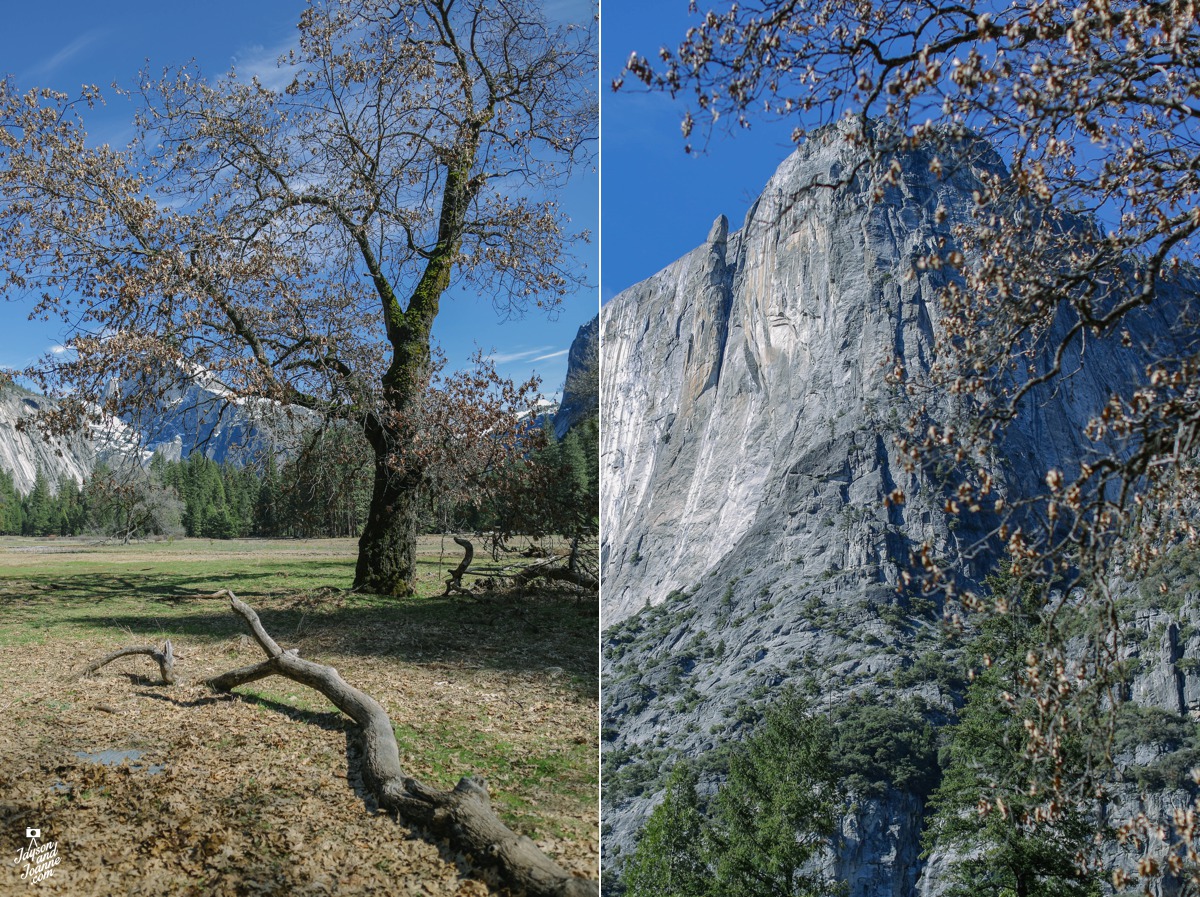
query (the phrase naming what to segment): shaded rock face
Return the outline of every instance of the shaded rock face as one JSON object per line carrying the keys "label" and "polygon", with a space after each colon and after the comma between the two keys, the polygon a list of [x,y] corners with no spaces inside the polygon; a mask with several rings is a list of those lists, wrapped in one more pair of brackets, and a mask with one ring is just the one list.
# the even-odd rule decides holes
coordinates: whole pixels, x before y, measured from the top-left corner
{"label": "shaded rock face", "polygon": [[136,413],[126,416],[126,424],[138,434],[143,447],[149,452],[158,452],[170,460],[180,460],[197,451],[217,462],[242,464],[254,461],[268,453],[287,454],[295,450],[304,435],[317,423],[315,413],[296,407],[286,407],[263,399],[234,397],[214,378],[202,376],[188,377],[181,374],[157,389],[155,399]]}
{"label": "shaded rock face", "polygon": [[573,425],[598,412],[599,362],[599,316],[579,328],[569,350],[567,371],[561,401],[553,420],[554,437],[560,441]]}
{"label": "shaded rock face", "polygon": [[[951,719],[963,688],[948,671],[939,607],[903,596],[896,587],[913,548],[927,541],[939,554],[982,534],[944,514],[944,489],[922,473],[907,471],[895,443],[915,401],[948,402],[949,397],[904,395],[884,377],[897,359],[913,374],[928,371],[935,360],[940,272],[913,273],[913,263],[969,214],[980,172],[1001,169],[999,157],[983,143],[965,144],[940,178],[920,151],[903,158],[900,181],[877,199],[857,177],[838,190],[811,186],[837,180],[861,163],[860,152],[830,129],[785,160],[735,232],[718,216],[704,245],[614,298],[602,311],[601,535],[603,647],[604,867],[611,874],[628,854],[676,756],[700,758],[743,736],[772,695],[785,685],[798,688],[821,706],[838,706],[855,697],[886,705],[919,698],[935,718]],[[1085,410],[1134,381],[1143,363],[1137,354],[1101,341],[1090,345],[1088,364],[1058,389],[1036,397],[999,446],[994,471],[1000,495],[1032,495],[1050,467],[1069,469],[1084,447]],[[940,894],[944,886],[924,873],[946,865],[940,853],[919,861],[924,797],[894,791],[860,805],[843,829],[835,872],[855,896]],[[1173,664],[1156,656],[1133,685],[1164,707],[1191,686],[1178,683]],[[1165,313],[1149,311],[1131,323],[1138,344],[1171,332]],[[720,774],[701,770],[701,790],[715,790]],[[908,496],[901,507],[884,503],[895,488]]]}
{"label": "shaded rock face", "polygon": [[23,429],[19,426],[23,421],[28,425],[41,410],[52,403],[49,399],[15,386],[9,386],[0,391],[0,467],[12,474],[14,487],[20,494],[27,494],[33,489],[37,473],[41,471],[54,489],[63,476],[80,483],[91,472],[97,457],[97,443],[104,444],[105,440],[97,435],[46,439],[33,426]]}

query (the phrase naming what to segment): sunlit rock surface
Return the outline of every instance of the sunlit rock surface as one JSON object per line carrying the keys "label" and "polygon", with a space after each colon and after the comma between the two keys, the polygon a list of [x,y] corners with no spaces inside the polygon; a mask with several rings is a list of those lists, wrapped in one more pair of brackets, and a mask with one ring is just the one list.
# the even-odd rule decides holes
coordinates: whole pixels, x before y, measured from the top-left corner
{"label": "sunlit rock surface", "polygon": [[[944,491],[926,475],[905,470],[895,442],[915,402],[946,403],[947,395],[906,396],[884,376],[898,360],[911,375],[930,370],[940,316],[934,300],[944,274],[913,268],[971,210],[979,172],[1000,169],[1001,159],[983,143],[965,144],[937,177],[921,151],[903,157],[900,181],[877,199],[859,176],[861,153],[831,128],[785,159],[737,230],[718,215],[703,245],[616,297],[602,310],[602,535],[604,863],[612,871],[629,852],[676,756],[700,758],[745,734],[758,712],[782,686],[796,686],[824,707],[858,698],[890,706],[904,699],[922,699],[935,721],[949,720],[963,685],[935,675],[946,653],[938,608],[912,603],[895,588],[913,548],[927,542],[940,554],[981,534],[946,517]],[[1140,371],[1144,356],[1107,341],[1088,344],[1088,365],[1033,401],[996,451],[997,494],[1023,495],[1039,487],[1046,471],[1082,456],[1086,415],[1114,391],[1122,392]],[[923,805],[914,795],[893,791],[860,804],[843,826],[836,872],[855,896],[939,894],[940,854],[920,861]],[[1152,649],[1133,687],[1149,704],[1200,710],[1195,673],[1181,674],[1168,656],[1180,647]],[[1139,346],[1170,338],[1171,314],[1150,310],[1129,322]],[[903,506],[884,502],[896,488],[907,495]],[[718,780],[702,774],[702,789],[713,790]]]}

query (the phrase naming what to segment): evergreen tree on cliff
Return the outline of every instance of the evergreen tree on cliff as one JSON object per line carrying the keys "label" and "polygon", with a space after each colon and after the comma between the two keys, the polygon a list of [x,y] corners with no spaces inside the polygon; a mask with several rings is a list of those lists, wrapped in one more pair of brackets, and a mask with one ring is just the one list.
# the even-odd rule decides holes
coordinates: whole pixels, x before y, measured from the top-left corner
{"label": "evergreen tree on cliff", "polygon": [[824,718],[810,715],[803,701],[789,691],[772,705],[758,730],[732,753],[728,778],[716,796],[708,843],[714,886],[711,892],[734,897],[833,897],[844,892],[843,886],[827,877],[821,862],[829,857],[844,799],[834,764],[832,730]]}
{"label": "evergreen tree on cliff", "polygon": [[[74,326],[73,355],[27,372],[45,388],[74,388],[49,423],[65,428],[91,412],[86,399],[103,399],[109,413],[152,401],[164,387],[163,371],[204,371],[235,397],[256,396],[350,422],[364,432],[374,456],[373,495],[359,546],[356,588],[397,595],[413,590],[417,513],[423,481],[436,449],[426,399],[433,370],[431,331],[445,293],[456,282],[491,298],[502,315],[556,306],[582,281],[568,253],[575,236],[553,197],[575,166],[588,158],[596,119],[594,36],[590,23],[551,25],[533,0],[313,0],[300,19],[297,48],[281,60],[282,90],[230,73],[212,82],[186,66],[138,84],[138,136],[126,151],[89,145],[83,121],[100,91],[89,87],[78,101],[47,91],[22,92],[9,81],[0,86],[0,281],[8,295],[39,295],[38,313],[60,314]],[[104,387],[115,378],[125,386],[118,395]],[[464,440],[488,438],[483,432],[458,434]]]}
{"label": "evergreen tree on cliff", "polygon": [[[992,589],[1008,604],[1009,612],[984,618],[966,653],[974,674],[945,752],[943,779],[930,800],[931,816],[922,838],[927,851],[951,849],[948,897],[1098,897],[1100,890],[1094,860],[1097,826],[1095,808],[1047,802],[1041,790],[1031,786],[1041,775],[1027,753],[1024,720],[1032,717],[1035,710],[1026,704],[1015,706],[1028,653],[1041,646],[1044,626],[1037,612],[1036,592],[1005,577],[991,580]],[[1081,760],[1078,743],[1065,745],[1055,776],[1077,778],[1080,772],[1068,766]]]}
{"label": "evergreen tree on cliff", "polygon": [[711,881],[705,850],[707,823],[699,808],[696,773],[684,762],[676,766],[667,782],[664,798],[651,815],[640,837],[635,851],[623,872],[626,897],[706,897]]}

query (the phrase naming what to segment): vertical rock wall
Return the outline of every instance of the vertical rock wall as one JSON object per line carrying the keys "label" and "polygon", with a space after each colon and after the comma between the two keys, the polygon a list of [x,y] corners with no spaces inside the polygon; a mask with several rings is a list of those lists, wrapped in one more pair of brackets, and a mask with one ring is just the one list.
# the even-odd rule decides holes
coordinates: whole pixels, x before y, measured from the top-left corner
{"label": "vertical rock wall", "polygon": [[[981,535],[945,515],[942,486],[906,469],[895,444],[915,401],[950,403],[946,395],[906,396],[883,376],[897,359],[913,374],[930,370],[939,324],[939,272],[915,273],[913,263],[970,214],[980,171],[1000,169],[1000,158],[983,143],[967,143],[937,177],[922,152],[904,156],[899,181],[877,197],[858,176],[862,153],[833,128],[805,144],[782,164],[736,232],[719,216],[703,245],[613,300],[601,313],[602,491],[601,496],[604,651],[605,865],[615,870],[659,796],[657,784],[677,756],[700,757],[744,734],[754,714],[781,686],[800,686],[824,706],[859,698],[889,705],[912,698],[949,720],[962,686],[910,674],[920,663],[934,669],[945,653],[938,608],[917,607],[895,589],[913,547],[927,541],[940,553]],[[995,471],[1001,494],[1026,495],[1039,488],[1045,471],[1083,456],[1087,414],[1140,375],[1141,356],[1102,340],[1089,345],[1089,363],[1033,401],[999,446]],[[892,793],[862,806],[844,826],[837,870],[855,897],[940,893],[919,859],[923,804],[915,795]],[[1140,649],[1154,655],[1133,685],[1151,705],[1192,708],[1190,684],[1175,673],[1182,639],[1163,623]],[[1141,344],[1171,332],[1167,313],[1148,310],[1134,325]],[[895,488],[908,496],[902,507],[884,503]]]}

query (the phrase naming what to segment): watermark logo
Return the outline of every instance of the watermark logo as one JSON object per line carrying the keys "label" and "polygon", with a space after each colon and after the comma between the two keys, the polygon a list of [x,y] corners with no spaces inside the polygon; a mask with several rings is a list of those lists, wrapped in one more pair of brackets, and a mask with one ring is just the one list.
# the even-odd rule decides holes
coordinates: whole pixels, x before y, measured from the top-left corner
{"label": "watermark logo", "polygon": [[27,846],[18,851],[14,865],[22,866],[21,878],[32,884],[45,880],[54,874],[54,870],[60,863],[57,842],[42,842],[42,833],[40,828],[26,828],[25,835],[29,842]]}

